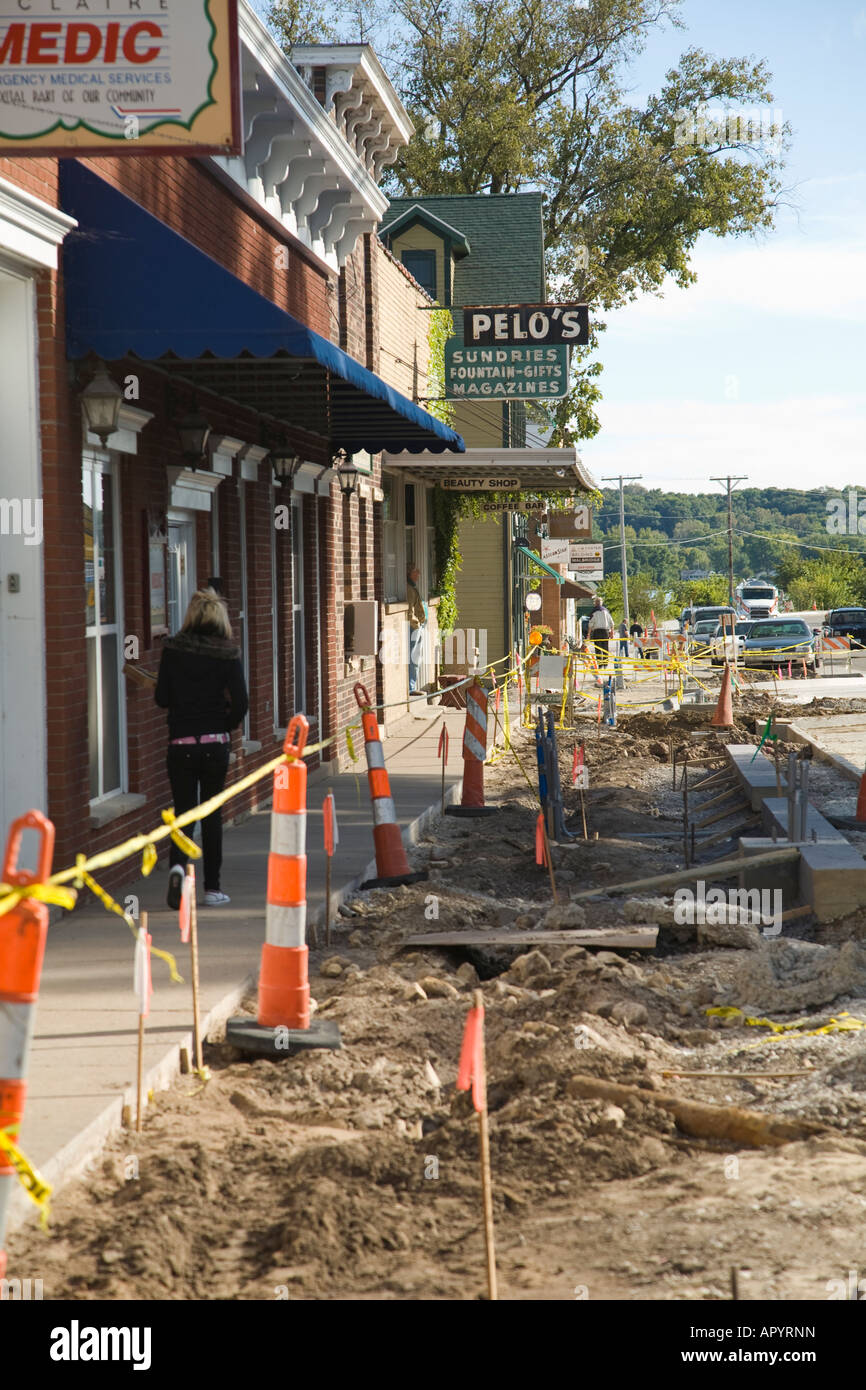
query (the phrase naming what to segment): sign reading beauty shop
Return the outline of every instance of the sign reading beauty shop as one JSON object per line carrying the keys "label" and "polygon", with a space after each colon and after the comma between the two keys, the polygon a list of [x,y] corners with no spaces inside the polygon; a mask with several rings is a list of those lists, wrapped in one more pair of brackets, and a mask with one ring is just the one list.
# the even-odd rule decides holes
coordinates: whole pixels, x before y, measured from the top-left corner
{"label": "sign reading beauty shop", "polygon": [[241,151],[239,110],[237,0],[0,0],[0,154],[56,155],[170,153],[174,154],[237,153]]}
{"label": "sign reading beauty shop", "polygon": [[588,306],[584,304],[531,304],[486,307],[472,306],[464,308],[464,340],[467,345],[516,344],[525,343],[546,344],[585,345],[589,340]]}

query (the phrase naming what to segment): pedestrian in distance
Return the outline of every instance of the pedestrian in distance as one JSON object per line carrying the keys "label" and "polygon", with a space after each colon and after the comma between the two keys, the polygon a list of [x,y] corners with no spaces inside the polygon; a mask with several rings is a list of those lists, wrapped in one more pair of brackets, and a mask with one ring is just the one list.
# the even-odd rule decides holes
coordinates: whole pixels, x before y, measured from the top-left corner
{"label": "pedestrian in distance", "polygon": [[409,606],[409,694],[416,693],[418,689],[419,671],[423,654],[424,638],[428,616],[427,604],[422,600],[418,587],[420,579],[420,571],[416,565],[410,564],[407,568],[407,598]]}
{"label": "pedestrian in distance", "polygon": [[643,640],[645,630],[638,615],[632,622],[629,632],[634,644],[638,656],[642,659],[644,655],[643,644]]}
{"label": "pedestrian in distance", "polygon": [[618,644],[618,655],[625,660],[629,657],[629,631],[624,617],[617,629]]}
{"label": "pedestrian in distance", "polygon": [[588,639],[595,644],[597,650],[602,650],[607,656],[609,652],[609,644],[614,635],[614,624],[613,619],[600,597],[595,597],[593,610],[590,616],[588,628]]}
{"label": "pedestrian in distance", "polygon": [[[164,641],[155,695],[156,704],[168,710],[168,733],[167,768],[176,816],[180,815],[224,790],[229,761],[231,731],[240,725],[248,710],[248,699],[239,647],[234,643],[226,602],[212,587],[197,590],[190,602],[180,632]],[[223,906],[231,900],[221,889],[222,819],[219,807],[201,821],[205,906]],[[172,840],[167,901],[170,908],[179,908],[187,856]]]}

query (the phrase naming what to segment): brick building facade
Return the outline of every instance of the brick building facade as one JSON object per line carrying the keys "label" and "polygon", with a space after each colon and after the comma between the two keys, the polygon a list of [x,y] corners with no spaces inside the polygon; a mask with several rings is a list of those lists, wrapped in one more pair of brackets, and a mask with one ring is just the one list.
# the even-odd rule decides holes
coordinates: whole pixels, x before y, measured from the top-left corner
{"label": "brick building facade", "polygon": [[[165,770],[165,716],[135,673],[157,668],[164,633],[179,628],[191,592],[211,579],[219,580],[243,654],[250,694],[250,714],[232,741],[231,782],[275,756],[292,713],[306,712],[314,739],[336,736],[357,711],[351,688],[359,678],[379,700],[386,685],[374,652],[344,651],[346,604],[375,600],[383,620],[381,448],[396,430],[423,447],[462,447],[412,402],[425,396],[427,316],[417,311],[420,292],[380,245],[375,230],[387,203],[377,186],[387,131],[394,151],[412,130],[369,48],[340,52],[339,78],[333,82],[328,49],[300,71],[282,56],[248,6],[241,6],[244,84],[274,93],[266,140],[258,140],[255,117],[245,115],[246,155],[235,159],[121,156],[98,159],[0,159],[0,303],[10,296],[3,348],[19,348],[20,365],[5,353],[0,403],[8,428],[1,470],[0,687],[3,708],[0,818],[6,823],[31,805],[46,807],[57,828],[56,864],[67,864],[76,852],[94,853],[156,824],[170,797]],[[222,289],[248,296],[250,316],[285,314],[288,350],[221,353],[218,340],[183,352],[167,318],[164,342],[149,350],[137,314],[166,289],[146,253],[156,224],[183,308],[184,265],[214,290],[201,296],[201,323],[218,310]],[[82,427],[81,393],[98,369],[98,356],[124,394],[117,429],[103,441]],[[202,457],[185,456],[177,425],[191,410],[205,418],[210,434]],[[353,123],[352,84],[360,84],[370,107],[381,106],[376,149]],[[381,348],[393,335],[391,293],[400,298],[401,353],[412,359],[412,377]],[[23,534],[20,511],[27,498],[42,503],[42,545]],[[267,781],[231,803],[233,816],[270,794]],[[130,876],[130,864],[103,875],[109,885]],[[305,160],[322,185],[307,196]],[[334,169],[330,190],[319,172],[329,159]],[[95,349],[127,333],[116,353]],[[200,320],[194,303],[183,321],[192,330]],[[285,151],[283,184],[272,171]],[[323,756],[344,756],[341,738]],[[304,122],[307,140],[290,145]],[[276,457],[291,459],[277,478]]]}

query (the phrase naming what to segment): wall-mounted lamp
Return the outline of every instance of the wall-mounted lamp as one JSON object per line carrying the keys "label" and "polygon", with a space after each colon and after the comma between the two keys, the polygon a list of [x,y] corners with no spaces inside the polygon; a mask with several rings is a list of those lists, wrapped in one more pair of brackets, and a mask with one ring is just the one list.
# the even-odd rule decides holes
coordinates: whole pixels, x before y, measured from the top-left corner
{"label": "wall-mounted lamp", "polygon": [[98,437],[104,448],[109,437],[118,430],[119,414],[124,394],[110,376],[103,361],[98,360],[92,380],[80,395],[81,402],[84,413],[87,429]]}
{"label": "wall-mounted lamp", "polygon": [[291,481],[304,460],[286,444],[272,449],[269,456],[272,466],[275,481],[282,486]]}
{"label": "wall-mounted lamp", "polygon": [[192,410],[186,412],[176,425],[184,457],[193,462],[193,467],[203,459],[212,427],[195,404]]}
{"label": "wall-mounted lamp", "polygon": [[337,477],[342,495],[349,500],[358,490],[358,471],[353,465],[351,456],[343,456],[339,459],[334,460],[337,467]]}

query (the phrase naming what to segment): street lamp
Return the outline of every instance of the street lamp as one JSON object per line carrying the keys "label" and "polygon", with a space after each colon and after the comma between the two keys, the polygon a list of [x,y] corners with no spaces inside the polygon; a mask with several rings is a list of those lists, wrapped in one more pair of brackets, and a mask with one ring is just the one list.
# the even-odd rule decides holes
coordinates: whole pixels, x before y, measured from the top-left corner
{"label": "street lamp", "polygon": [[209,423],[196,405],[182,417],[176,427],[180,438],[182,454],[194,463],[200,462],[204,455],[211,428]]}
{"label": "street lamp", "polygon": [[342,453],[334,457],[333,461],[337,468],[337,477],[343,498],[349,499],[355,494],[358,484],[358,471],[352,463],[352,456]]}
{"label": "street lamp", "polygon": [[80,397],[88,431],[96,435],[104,448],[109,437],[117,431],[118,427],[120,407],[123,399],[123,393],[110,376],[103,361],[98,360],[93,378],[88,385],[81,393]]}
{"label": "street lamp", "polygon": [[285,444],[272,450],[270,456],[275,480],[282,486],[291,482],[301,464],[302,459],[289,445]]}

